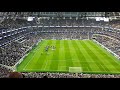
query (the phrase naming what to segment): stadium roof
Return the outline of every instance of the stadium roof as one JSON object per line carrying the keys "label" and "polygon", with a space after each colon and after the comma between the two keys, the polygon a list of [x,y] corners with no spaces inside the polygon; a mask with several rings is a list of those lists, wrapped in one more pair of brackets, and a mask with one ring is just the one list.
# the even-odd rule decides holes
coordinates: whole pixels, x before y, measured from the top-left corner
{"label": "stadium roof", "polygon": [[106,16],[104,15],[111,16],[120,16],[120,12],[0,12],[0,16],[22,16],[20,17],[25,16],[79,16],[83,15],[84,16],[89,16],[87,17],[92,16],[96,16],[94,17],[99,16]]}
{"label": "stadium roof", "polygon": [[120,19],[120,12],[0,12],[0,19],[7,18],[5,17],[15,18],[19,18],[34,17],[76,17],[80,18],[87,17],[106,17],[115,18],[116,20],[116,18]]}

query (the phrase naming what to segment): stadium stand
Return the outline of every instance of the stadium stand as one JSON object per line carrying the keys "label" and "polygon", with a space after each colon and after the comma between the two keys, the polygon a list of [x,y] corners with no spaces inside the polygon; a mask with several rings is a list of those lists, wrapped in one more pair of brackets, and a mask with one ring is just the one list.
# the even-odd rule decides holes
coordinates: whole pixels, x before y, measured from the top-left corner
{"label": "stadium stand", "polygon": [[33,72],[35,73],[31,72],[33,73],[24,73],[22,74],[26,77],[24,78],[44,78],[45,75],[47,78],[120,78],[120,75],[106,74],[83,74],[81,73],[76,75],[76,73],[43,73]]}
{"label": "stadium stand", "polygon": [[[62,19],[51,19],[53,18],[47,19],[40,19],[38,24],[36,21],[28,21],[24,19],[15,19],[5,18],[0,24],[0,64],[8,66],[14,66],[24,55],[30,51],[30,47],[33,47],[39,41],[43,39],[59,39],[57,40],[66,39],[77,39],[81,40],[86,39],[94,39],[109,49],[120,57],[120,30],[119,32],[120,24],[120,20],[114,20],[107,22],[102,21],[96,22],[96,20],[94,19],[86,20],[88,19],[75,19],[77,18],[69,19],[70,18]],[[32,72],[28,73],[24,72],[26,73],[22,73],[25,77],[23,78],[42,78],[45,76],[47,76],[49,78],[120,78],[120,75],[110,75],[103,74],[105,75],[97,74],[81,74],[75,75],[77,74],[63,73],[42,73]],[[2,66],[0,68],[0,78],[6,78],[9,72],[13,72]]]}

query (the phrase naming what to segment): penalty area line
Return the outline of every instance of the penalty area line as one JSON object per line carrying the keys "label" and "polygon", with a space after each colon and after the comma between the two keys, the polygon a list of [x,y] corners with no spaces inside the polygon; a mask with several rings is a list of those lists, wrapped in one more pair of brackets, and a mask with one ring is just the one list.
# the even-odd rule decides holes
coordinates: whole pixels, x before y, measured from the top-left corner
{"label": "penalty area line", "polygon": [[25,66],[23,69],[23,70],[27,70],[25,69],[30,62],[31,60],[32,62],[34,55]]}

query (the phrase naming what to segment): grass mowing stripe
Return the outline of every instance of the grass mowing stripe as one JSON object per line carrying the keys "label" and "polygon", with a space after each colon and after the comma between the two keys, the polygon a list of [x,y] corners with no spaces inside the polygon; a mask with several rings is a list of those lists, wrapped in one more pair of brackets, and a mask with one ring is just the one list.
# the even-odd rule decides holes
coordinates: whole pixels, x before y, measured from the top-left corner
{"label": "grass mowing stripe", "polygon": [[[73,62],[73,64],[75,67],[81,67],[79,60],[80,61],[77,55],[76,50],[73,44],[74,44],[72,40],[70,40],[69,45],[70,45],[70,49],[71,49],[71,57],[72,57],[72,62]],[[74,61],[74,60],[76,60]],[[77,61],[75,62],[75,61]]]}
{"label": "grass mowing stripe", "polygon": [[[21,68],[22,71],[27,65],[27,63],[28,65],[31,60],[35,55],[37,52],[35,51],[41,47],[37,46],[36,47],[32,47],[34,48],[29,52],[28,57],[27,55],[24,59],[24,61],[22,61],[20,65],[18,67],[18,72]],[[38,45],[42,45],[43,41],[38,44]],[[25,71],[25,70],[24,69],[24,71]]]}
{"label": "grass mowing stripe", "polygon": [[28,65],[26,65],[28,69],[31,68],[37,67],[39,64],[38,62],[40,57],[41,57],[41,56],[40,52],[38,52],[39,51],[41,50],[39,48],[37,51],[37,53],[33,56],[34,57],[30,59],[33,59],[28,63],[26,64]]}
{"label": "grass mowing stripe", "polygon": [[[88,62],[92,70],[91,72],[94,71],[101,71],[101,67],[100,69],[95,62],[94,57],[91,57],[91,55],[88,50],[85,46],[81,44],[80,47],[83,49],[81,49],[85,56],[86,60],[86,62]],[[92,47],[91,46],[91,48],[92,48]]]}
{"label": "grass mowing stripe", "polygon": [[[60,59],[58,66],[58,70],[63,71],[67,70],[66,69],[65,65],[66,66],[65,54],[64,45],[64,40],[60,40],[60,44],[59,55],[59,61]],[[63,60],[65,61],[62,61]],[[63,66],[64,66],[64,67],[63,68]]]}
{"label": "grass mowing stripe", "polygon": [[[84,61],[86,62],[81,62],[83,70],[83,71],[92,71],[92,70],[87,61],[83,52],[83,50],[82,52],[80,45],[81,47],[81,43],[80,43],[76,41],[74,41],[74,45],[75,43],[76,47],[78,50],[77,50],[80,55],[78,56],[80,59],[80,61]],[[82,42],[81,40],[80,42]],[[88,70],[88,69],[89,69],[90,70]]]}
{"label": "grass mowing stripe", "polygon": [[[102,65],[101,68],[103,68],[104,69],[104,71],[111,71],[105,66],[103,61],[102,62],[100,57],[98,57],[98,55],[95,54],[95,50],[96,52],[98,51],[96,49],[94,49],[94,52],[91,50],[91,46],[88,45],[91,45],[88,42],[83,42],[83,45],[86,46],[86,48],[88,48],[89,52],[91,52],[91,55],[94,55],[95,58],[96,58],[96,60],[99,60],[99,63],[98,63],[99,66]],[[102,67],[102,66],[104,66]],[[98,52],[99,53],[99,52]],[[104,67],[104,68],[103,68]]]}
{"label": "grass mowing stripe", "polygon": [[[50,69],[50,68],[52,61],[51,60],[53,59],[55,51],[57,50],[55,49],[56,50],[52,50],[52,48],[50,48],[49,53],[50,53],[48,57],[48,59],[46,63],[46,65],[44,69],[47,71],[51,70]],[[51,46],[56,46],[56,41],[55,40],[51,40],[52,44],[51,42]]]}
{"label": "grass mowing stripe", "polygon": [[[68,44],[68,40],[64,40],[64,46],[65,54],[66,66],[66,70],[69,71],[69,67],[72,67],[73,65],[72,60],[70,59],[72,59],[70,51],[70,48]],[[69,59],[70,62],[68,62]]]}
{"label": "grass mowing stripe", "polygon": [[97,44],[97,43],[92,41],[93,43],[91,44],[96,44],[96,48],[97,47],[102,51],[109,57],[113,59],[114,60],[110,60],[113,62],[116,61],[114,62],[120,65],[120,61],[115,57],[106,50],[103,48],[101,48],[101,46]]}
{"label": "grass mowing stripe", "polygon": [[[82,44],[83,48],[85,48],[87,52],[94,61],[97,66],[98,68],[99,66],[100,71],[106,71],[101,65],[99,62],[98,60],[97,62],[98,58],[91,52],[93,51],[89,49],[89,48],[93,48],[93,46],[87,47],[87,45],[83,43],[82,42],[83,46]],[[95,51],[93,49],[94,53]],[[93,65],[92,68],[94,68]]]}
{"label": "grass mowing stripe", "polygon": [[79,54],[78,47],[77,49],[77,45],[74,40],[73,42],[72,40],[72,43],[74,50],[76,56],[78,60],[77,60],[79,64],[79,67],[82,67],[82,65],[80,61],[81,57]]}
{"label": "grass mowing stripe", "polygon": [[[26,70],[24,71],[28,72],[32,71],[33,72],[53,72],[68,72],[68,67],[72,66],[73,67],[79,66],[82,67],[83,73],[110,73],[110,72],[111,71],[115,71],[111,73],[119,73],[120,69],[120,61],[117,61],[117,59],[115,59],[115,57],[108,53],[107,52],[107,51],[102,48],[97,44],[89,40],[56,40],[45,40],[40,43],[39,43],[37,47],[33,48],[26,58],[23,61],[19,66],[18,69],[19,67],[18,71],[23,71],[22,69],[24,68],[27,63],[29,64],[26,66]],[[44,47],[47,45],[54,45],[55,44],[57,49],[57,46],[59,50],[54,51],[50,50],[48,51],[49,55],[48,56],[44,50]],[[39,54],[39,53],[44,52],[43,53],[43,55],[39,57]],[[34,54],[34,58],[32,61],[28,61],[33,57]],[[98,58],[102,60],[101,61],[96,58],[98,55]],[[106,66],[109,70],[106,70],[105,67]],[[57,43],[59,41],[58,45]],[[48,43],[51,42],[53,43]],[[38,53],[36,52],[40,52]],[[97,56],[95,56],[96,54]],[[31,62],[29,63],[27,62]]]}
{"label": "grass mowing stripe", "polygon": [[15,67],[17,67],[17,71],[23,71],[23,69],[25,66],[25,64],[27,64],[33,56],[35,53],[31,52],[28,56],[24,58],[24,59],[20,64]]}
{"label": "grass mowing stripe", "polygon": [[[92,41],[89,44],[94,45],[94,48],[98,49],[97,51],[102,52],[100,53],[101,59],[104,60],[104,62],[106,62],[106,67],[108,63],[108,65],[111,64],[111,66],[113,66],[112,64],[115,63],[114,60],[112,60],[112,58],[113,56],[108,55],[109,52],[105,52],[106,51],[105,49],[103,50],[101,48],[103,47],[97,47],[98,45],[96,43],[94,43]],[[94,44],[95,44],[95,45]],[[98,48],[99,48],[99,49]],[[112,62],[111,62],[112,61]]]}
{"label": "grass mowing stripe", "polygon": [[[46,41],[44,41],[44,43],[42,45],[39,44],[39,46],[40,48],[37,49],[36,50],[37,53],[36,53],[36,55],[34,56],[35,58],[32,58],[32,61],[29,64],[26,69],[34,71],[34,69],[38,68],[37,69],[41,69],[41,66],[44,65],[42,64],[42,61],[44,61],[44,60],[42,60],[42,58],[44,56],[44,58],[46,58],[45,55],[41,55],[41,52],[43,52],[44,51],[44,46],[47,45],[47,43],[50,43]],[[40,63],[39,63],[40,60]],[[44,53],[43,53],[44,54]],[[33,69],[33,70],[32,69]]]}
{"label": "grass mowing stripe", "polygon": [[[109,69],[110,67],[114,68],[114,71],[118,70],[116,71],[120,72],[120,67],[119,69],[120,65],[120,64],[114,61],[116,58],[113,59],[112,57],[115,57],[113,56],[108,52],[107,53],[105,49],[99,49],[99,52],[102,52],[99,54],[104,55],[104,58],[102,60],[105,58],[106,55],[106,60],[103,61],[109,63]],[[94,45],[95,48],[101,48],[103,47],[99,47],[97,44],[91,41],[91,43],[88,43],[92,45],[95,44],[97,45]],[[106,64],[106,66],[107,66],[107,65]]]}
{"label": "grass mowing stripe", "polygon": [[48,51],[45,51],[47,46],[50,45],[51,45],[52,41],[48,40],[46,40],[46,44],[42,47],[43,51],[41,52],[43,53],[39,59],[38,64],[39,62],[39,66],[35,68],[39,68],[41,70],[39,71],[44,71],[45,70],[45,66],[47,62],[49,50],[48,48]]}
{"label": "grass mowing stripe", "polygon": [[[56,49],[54,53],[53,52],[53,56],[51,61],[50,70],[56,71],[57,70],[58,70],[59,57],[59,54],[60,42],[59,40],[56,40],[56,46],[55,44],[56,48]],[[55,60],[57,61],[54,61]]]}

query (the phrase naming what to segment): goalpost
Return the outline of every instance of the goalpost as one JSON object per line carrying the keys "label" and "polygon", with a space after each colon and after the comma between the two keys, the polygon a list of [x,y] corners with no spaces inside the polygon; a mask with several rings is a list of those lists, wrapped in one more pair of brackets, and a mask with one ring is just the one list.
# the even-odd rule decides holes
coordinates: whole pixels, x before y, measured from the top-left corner
{"label": "goalpost", "polygon": [[82,67],[69,67],[69,72],[71,73],[75,73],[76,75],[77,77],[78,75],[78,73],[82,73]]}

